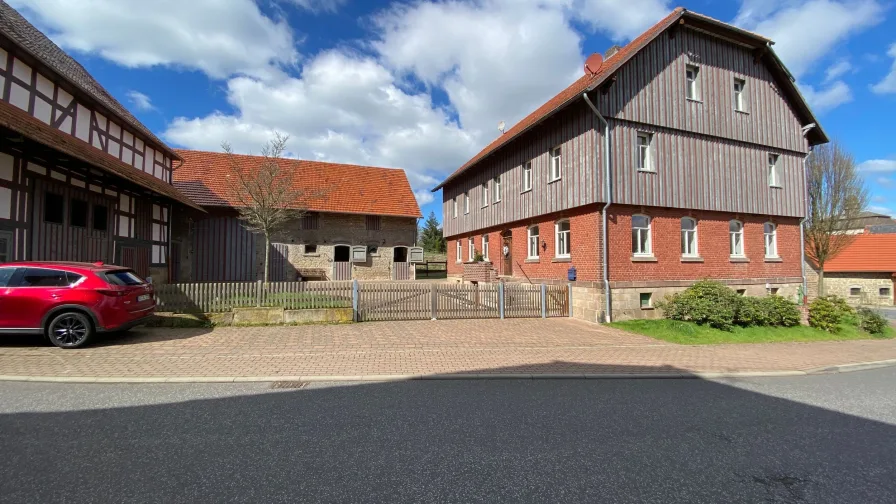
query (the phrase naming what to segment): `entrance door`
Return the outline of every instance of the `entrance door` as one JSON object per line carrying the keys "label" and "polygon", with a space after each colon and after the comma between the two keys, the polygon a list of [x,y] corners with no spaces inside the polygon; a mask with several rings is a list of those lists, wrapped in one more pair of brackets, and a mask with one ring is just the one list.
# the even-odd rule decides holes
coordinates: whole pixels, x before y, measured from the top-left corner
{"label": "entrance door", "polygon": [[410,270],[411,264],[407,262],[407,257],[408,251],[407,247],[393,247],[393,280],[410,280]]}
{"label": "entrance door", "polygon": [[503,256],[503,266],[502,275],[507,276],[512,276],[512,236],[510,232],[506,232],[502,237],[503,240],[501,252]]}
{"label": "entrance door", "polygon": [[351,247],[347,245],[337,245],[334,249],[334,256],[332,280],[338,281],[341,280],[351,280],[352,276],[352,264],[350,261],[351,251]]}

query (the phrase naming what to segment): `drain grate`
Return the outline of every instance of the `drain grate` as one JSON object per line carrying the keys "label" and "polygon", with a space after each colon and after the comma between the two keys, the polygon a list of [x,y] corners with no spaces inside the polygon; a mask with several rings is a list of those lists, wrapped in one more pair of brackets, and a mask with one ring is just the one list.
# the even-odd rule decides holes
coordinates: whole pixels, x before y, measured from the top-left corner
{"label": "drain grate", "polygon": [[308,384],[308,382],[296,381],[279,381],[277,382],[273,382],[271,386],[272,389],[300,389],[305,388]]}

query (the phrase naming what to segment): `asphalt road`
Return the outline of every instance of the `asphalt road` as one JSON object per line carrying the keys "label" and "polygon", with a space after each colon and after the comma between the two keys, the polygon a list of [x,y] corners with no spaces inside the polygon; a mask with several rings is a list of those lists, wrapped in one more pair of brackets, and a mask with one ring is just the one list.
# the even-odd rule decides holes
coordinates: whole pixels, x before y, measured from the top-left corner
{"label": "asphalt road", "polygon": [[896,503],[896,368],[838,375],[714,382],[701,380],[535,381],[447,381],[347,385],[318,384],[297,390],[271,390],[269,385],[92,385],[0,383],[0,502],[398,502],[801,503]]}

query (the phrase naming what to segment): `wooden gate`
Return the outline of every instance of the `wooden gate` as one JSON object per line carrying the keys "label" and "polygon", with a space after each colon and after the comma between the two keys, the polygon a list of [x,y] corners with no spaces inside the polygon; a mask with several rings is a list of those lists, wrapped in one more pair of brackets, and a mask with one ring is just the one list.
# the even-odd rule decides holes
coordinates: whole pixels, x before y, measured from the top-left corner
{"label": "wooden gate", "polygon": [[410,280],[411,276],[411,264],[407,262],[397,262],[393,264],[393,272],[392,276],[393,280]]}
{"label": "wooden gate", "polygon": [[338,281],[351,280],[352,276],[352,262],[333,262],[333,272],[331,280]]}

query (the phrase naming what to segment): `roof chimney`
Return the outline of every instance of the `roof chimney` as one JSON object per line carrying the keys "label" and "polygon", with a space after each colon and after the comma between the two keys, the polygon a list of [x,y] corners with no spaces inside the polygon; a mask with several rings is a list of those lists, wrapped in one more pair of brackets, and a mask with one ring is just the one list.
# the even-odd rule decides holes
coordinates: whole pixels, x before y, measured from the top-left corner
{"label": "roof chimney", "polygon": [[621,48],[619,45],[613,45],[605,52],[604,57],[608,59],[618,52]]}

